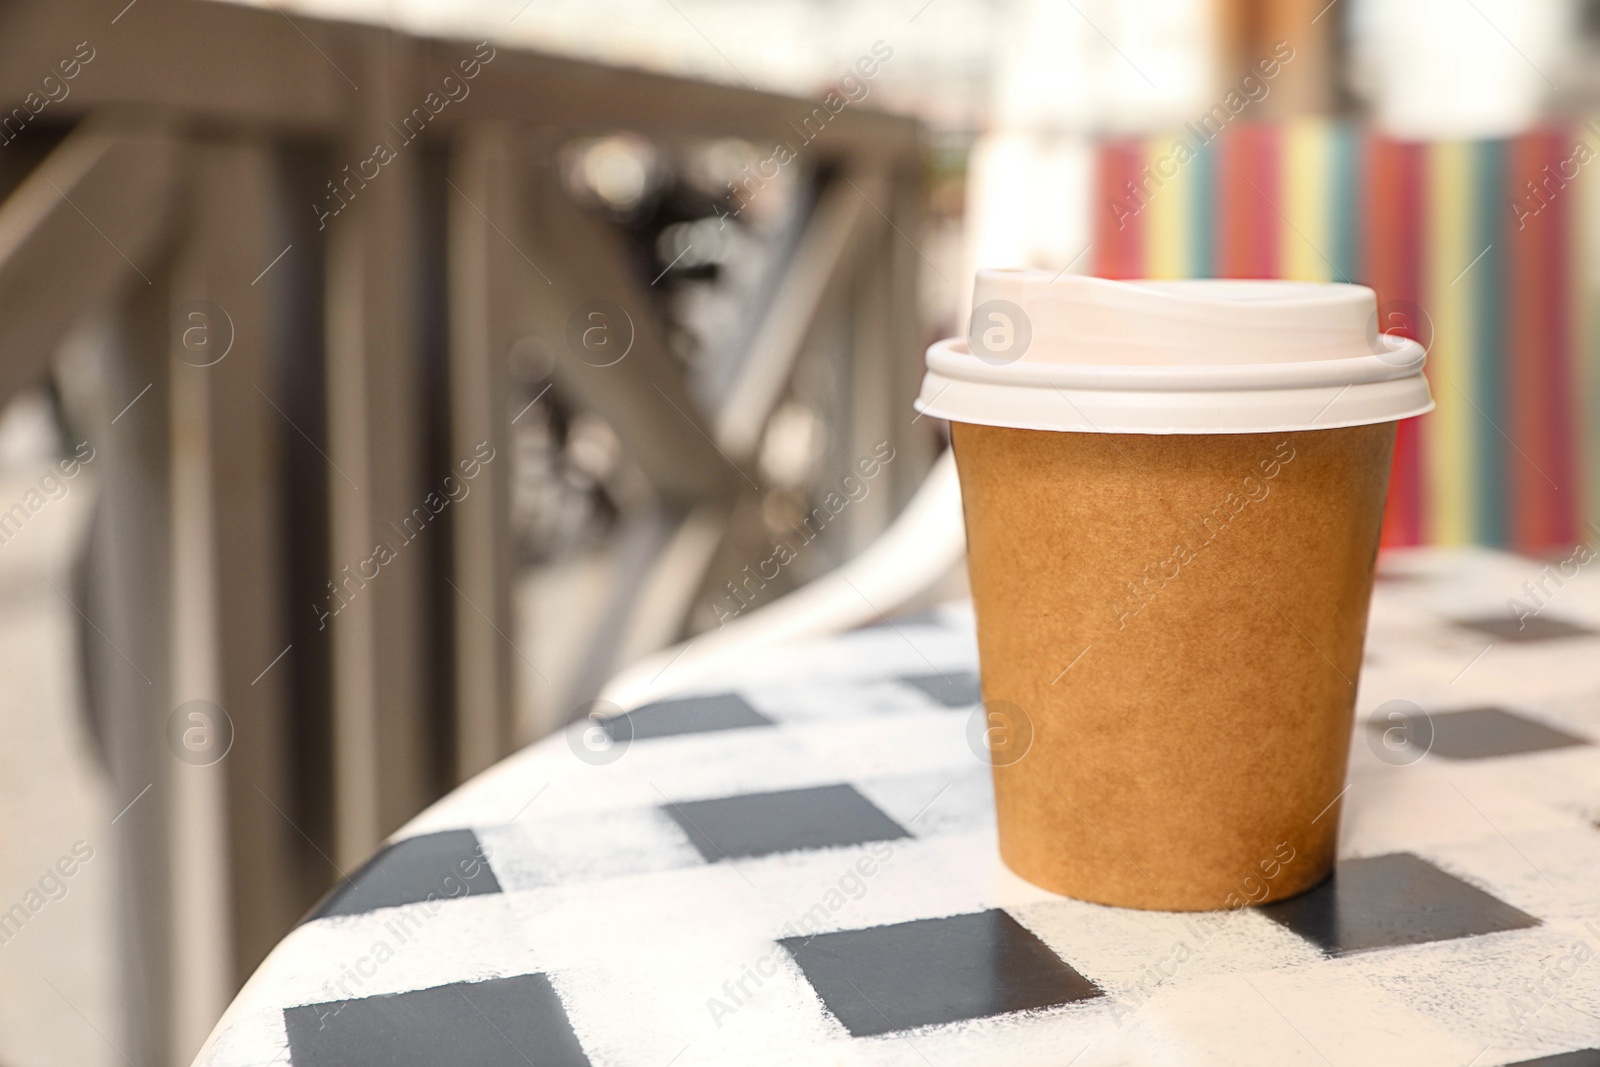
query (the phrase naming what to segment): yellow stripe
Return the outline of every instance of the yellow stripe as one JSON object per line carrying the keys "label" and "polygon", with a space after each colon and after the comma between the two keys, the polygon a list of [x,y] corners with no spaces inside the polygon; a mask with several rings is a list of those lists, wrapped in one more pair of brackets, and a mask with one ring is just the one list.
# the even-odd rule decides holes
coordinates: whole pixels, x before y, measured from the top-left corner
{"label": "yellow stripe", "polygon": [[1188,277],[1190,231],[1189,220],[1191,196],[1188,188],[1192,178],[1178,162],[1173,152],[1175,139],[1171,137],[1153,137],[1145,143],[1144,161],[1148,167],[1152,189],[1145,212],[1145,258],[1147,275],[1152,278],[1174,279]]}
{"label": "yellow stripe", "polygon": [[1282,136],[1282,189],[1279,206],[1288,223],[1280,228],[1280,269],[1283,278],[1312,281],[1335,281],[1331,257],[1331,129],[1325,120],[1306,118],[1286,123]]}
{"label": "yellow stripe", "polygon": [[1424,444],[1426,500],[1425,531],[1430,541],[1441,544],[1462,544],[1473,540],[1474,482],[1470,468],[1472,424],[1469,398],[1475,393],[1469,347],[1472,286],[1461,275],[1481,249],[1470,248],[1473,168],[1469,145],[1461,142],[1441,142],[1428,147],[1427,168],[1425,275],[1425,306],[1432,323],[1433,339],[1428,356],[1428,373],[1437,408],[1420,423]]}

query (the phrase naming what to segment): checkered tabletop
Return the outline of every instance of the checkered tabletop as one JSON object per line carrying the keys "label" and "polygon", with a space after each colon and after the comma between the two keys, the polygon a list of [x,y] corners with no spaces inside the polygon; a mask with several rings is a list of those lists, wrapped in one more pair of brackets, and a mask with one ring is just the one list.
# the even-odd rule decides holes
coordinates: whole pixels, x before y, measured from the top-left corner
{"label": "checkered tabletop", "polygon": [[1476,550],[1386,555],[1373,609],[1336,876],[1310,893],[1264,907],[1199,915],[1121,910],[1053,896],[1008,873],[997,856],[988,765],[969,741],[979,693],[970,607],[950,606],[760,658],[702,694],[651,705],[605,725],[609,746],[575,732],[522,750],[426,811],[328,897],[267,959],[220,1022],[197,1062],[212,1066],[689,1065],[1249,1064],[1600,1065],[1600,567],[1551,564]]}

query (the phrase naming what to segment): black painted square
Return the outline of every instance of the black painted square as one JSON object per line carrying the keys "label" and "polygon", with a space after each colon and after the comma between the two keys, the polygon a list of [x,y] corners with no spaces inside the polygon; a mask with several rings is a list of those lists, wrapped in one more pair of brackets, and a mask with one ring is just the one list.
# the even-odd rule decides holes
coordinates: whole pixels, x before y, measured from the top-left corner
{"label": "black painted square", "polygon": [[404,993],[287,1008],[283,1011],[293,1067],[436,1067],[444,1063],[464,1067],[588,1067],[589,1061],[578,1041],[558,997],[545,974],[530,974],[475,983],[459,983]]}
{"label": "black painted square", "polygon": [[927,674],[902,677],[902,681],[920,690],[931,698],[948,707],[969,707],[981,701],[980,677],[976,671],[948,671],[941,674]]}
{"label": "black painted square", "polygon": [[344,882],[334,888],[308,915],[305,922],[333,916],[359,914],[383,908],[413,904],[433,898],[443,900],[502,892],[501,888],[473,831],[460,829],[416,836],[385,847]]}
{"label": "black painted square", "polygon": [[1600,1048],[1568,1052],[1521,1061],[1505,1065],[1505,1067],[1600,1067]]}
{"label": "black painted square", "polygon": [[695,847],[710,862],[791,851],[854,845],[911,836],[903,828],[850,785],[839,785],[747,795],[665,805],[664,810],[685,830]]}
{"label": "black painted square", "polygon": [[656,702],[622,715],[600,720],[600,724],[613,740],[625,738],[640,739],[775,725],[772,720],[763,715],[737,694],[729,693]]}
{"label": "black painted square", "polygon": [[1589,744],[1586,740],[1543,723],[1496,707],[1482,707],[1431,714],[1433,734],[1431,753],[1448,759],[1459,760],[1491,758]]}
{"label": "black painted square", "polygon": [[1460,620],[1460,625],[1505,642],[1514,643],[1533,642],[1574,637],[1596,636],[1596,631],[1578,624],[1546,615],[1530,616],[1520,620],[1514,615],[1507,614]]}
{"label": "black painted square", "polygon": [[1541,921],[1458,879],[1411,853],[1393,854],[1341,861],[1330,878],[1302,895],[1259,907],[1261,912],[1331,954],[1340,955],[1375,949],[1439,941],[1537,926]]}
{"label": "black painted square", "polygon": [[781,940],[830,1011],[853,1036],[860,1037],[1067,1004],[1103,995],[1100,989],[1054,954],[1046,945],[1003,910],[998,910]]}

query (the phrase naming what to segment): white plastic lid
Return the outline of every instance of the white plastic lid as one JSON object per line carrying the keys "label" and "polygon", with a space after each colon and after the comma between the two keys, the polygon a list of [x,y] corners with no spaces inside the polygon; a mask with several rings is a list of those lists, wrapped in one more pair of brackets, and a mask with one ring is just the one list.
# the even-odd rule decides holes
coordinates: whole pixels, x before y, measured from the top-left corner
{"label": "white plastic lid", "polygon": [[1157,434],[1250,433],[1332,428],[1392,421],[1424,413],[1434,407],[1423,372],[1425,349],[1413,340],[1380,332],[1374,291],[1355,285],[1253,280],[1119,281],[1035,271],[979,271],[970,335],[933,344],[916,410],[946,420],[1039,430]]}

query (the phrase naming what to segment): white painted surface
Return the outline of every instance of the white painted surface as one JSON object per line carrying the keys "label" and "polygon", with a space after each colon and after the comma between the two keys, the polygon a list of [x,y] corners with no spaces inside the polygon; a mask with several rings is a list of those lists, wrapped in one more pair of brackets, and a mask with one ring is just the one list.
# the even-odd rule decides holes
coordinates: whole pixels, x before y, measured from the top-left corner
{"label": "white painted surface", "polygon": [[[27,905],[29,892],[39,892],[42,879],[80,843],[93,855],[86,863],[67,863],[76,872],[48,897],[22,928],[0,943],[0,1062],[10,1067],[106,1067],[123,1063],[116,1048],[124,1046],[118,965],[116,828],[110,824],[118,809],[85,720],[78,641],[80,621],[67,597],[75,595],[70,566],[81,550],[95,496],[92,467],[64,484],[65,492],[43,504],[18,533],[0,546],[0,824],[6,831],[0,854],[0,912]],[[13,462],[0,472],[0,512],[23,500],[52,468],[47,459],[11,456]]]}
{"label": "white painted surface", "polygon": [[[1208,921],[1198,936],[1195,916],[1113,909],[1053,896],[1009,874],[996,855],[986,768],[966,746],[967,710],[943,708],[892,677],[975,668],[969,611],[946,608],[935,618],[765,653],[705,691],[736,690],[777,726],[636,741],[609,767],[585,765],[559,735],[505,760],[414,821],[399,837],[466,825],[478,831],[505,892],[449,902],[357,990],[366,996],[523,973],[548,972],[594,1064],[1162,1064],[1501,1064],[1600,1044],[1600,957],[1581,967],[1524,1023],[1512,1007],[1579,940],[1600,947],[1600,744],[1468,762],[1427,757],[1407,768],[1384,763],[1356,733],[1341,852],[1348,858],[1406,850],[1543,921],[1535,928],[1328,958],[1306,940],[1252,911]],[[868,849],[833,848],[704,865],[660,803],[848,781],[913,833],[828,919],[829,929],[851,929],[1002,907],[1109,995],[1094,1001],[871,1038],[851,1039],[773,940],[817,903]],[[1521,678],[1517,710],[1600,743],[1600,637],[1500,647],[1473,663],[1485,642],[1448,622],[1461,611],[1505,612],[1505,598],[1540,565],[1478,550],[1389,556],[1384,569],[1417,577],[1381,583],[1359,713],[1367,717],[1388,698],[1408,695],[1435,711],[1485,704]],[[282,1008],[333,999],[328,981],[384,937],[392,911],[316,921],[291,933],[234,1003],[198,1062],[215,1067],[281,1062],[287,1051]],[[718,1027],[706,1000],[776,950],[778,972]],[[1600,592],[1587,577],[1564,586],[1558,608],[1568,618],[1595,617]],[[1176,975],[1152,984],[1146,970],[1184,939],[1196,950]]]}

